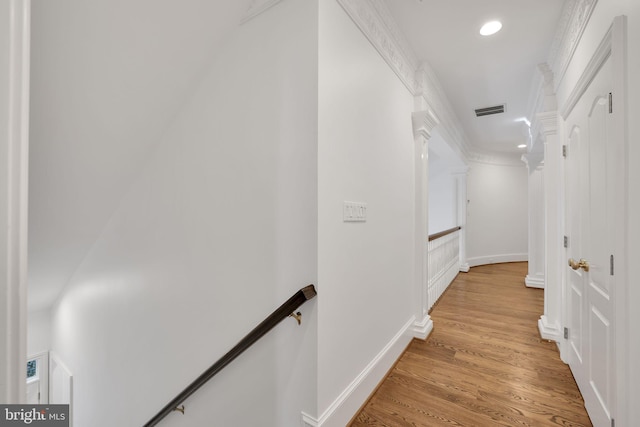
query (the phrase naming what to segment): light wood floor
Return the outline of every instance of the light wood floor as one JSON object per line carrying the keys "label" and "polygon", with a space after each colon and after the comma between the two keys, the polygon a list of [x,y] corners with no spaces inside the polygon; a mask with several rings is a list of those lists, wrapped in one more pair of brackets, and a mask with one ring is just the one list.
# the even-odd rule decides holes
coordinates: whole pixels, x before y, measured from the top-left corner
{"label": "light wood floor", "polygon": [[537,321],[543,311],[543,290],[525,288],[523,281],[527,273],[527,263],[509,263],[472,268],[470,272],[460,274],[431,312],[435,330],[426,341],[414,340],[367,403],[351,422],[350,426],[462,426],[467,427],[490,426],[591,426],[580,394],[568,366],[561,362],[556,344],[539,339]]}

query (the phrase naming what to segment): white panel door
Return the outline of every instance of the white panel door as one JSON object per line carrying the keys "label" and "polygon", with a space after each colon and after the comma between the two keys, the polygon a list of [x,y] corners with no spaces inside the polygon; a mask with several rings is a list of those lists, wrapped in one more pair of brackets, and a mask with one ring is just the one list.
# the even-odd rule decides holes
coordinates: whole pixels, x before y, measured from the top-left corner
{"label": "white panel door", "polygon": [[569,240],[567,252],[567,281],[569,364],[585,401],[585,405],[594,425],[598,427],[611,426],[611,409],[613,401],[614,322],[612,281],[610,271],[610,260],[614,246],[613,219],[614,198],[612,170],[615,166],[611,153],[612,117],[609,106],[612,83],[612,62],[609,57],[604,63],[566,120],[568,135],[568,148],[566,164],[566,229]]}
{"label": "white panel door", "polygon": [[40,404],[41,396],[40,390],[41,386],[41,382],[39,378],[32,380],[27,382],[26,390],[27,394],[27,399],[26,404]]}

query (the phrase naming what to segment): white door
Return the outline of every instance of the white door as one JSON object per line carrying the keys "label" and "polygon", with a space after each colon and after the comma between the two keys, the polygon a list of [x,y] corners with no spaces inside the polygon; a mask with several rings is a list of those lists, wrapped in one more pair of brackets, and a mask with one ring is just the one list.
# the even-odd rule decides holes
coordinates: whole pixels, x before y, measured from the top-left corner
{"label": "white door", "polygon": [[609,57],[604,63],[567,118],[568,146],[566,164],[566,231],[568,236],[567,261],[567,285],[569,364],[585,401],[585,405],[594,425],[598,427],[611,426],[611,411],[613,400],[614,324],[612,274],[610,264],[614,246],[613,218],[614,200],[613,181],[614,160],[611,153],[612,141],[612,115],[610,111],[610,95],[613,85],[612,61]]}
{"label": "white door", "polygon": [[45,404],[49,403],[48,392],[48,377],[49,368],[48,353],[45,352],[31,357],[28,359],[27,364],[26,387],[27,399],[27,404]]}
{"label": "white door", "polygon": [[41,386],[40,378],[28,381],[26,386],[27,394],[27,404],[33,404],[35,405],[40,404],[41,396],[40,390]]}

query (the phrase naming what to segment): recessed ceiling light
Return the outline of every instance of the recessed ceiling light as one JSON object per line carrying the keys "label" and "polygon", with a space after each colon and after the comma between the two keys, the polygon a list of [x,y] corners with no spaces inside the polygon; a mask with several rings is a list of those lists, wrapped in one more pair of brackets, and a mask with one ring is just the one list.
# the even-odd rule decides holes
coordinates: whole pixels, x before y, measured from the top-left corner
{"label": "recessed ceiling light", "polygon": [[521,144],[516,147],[520,148],[526,148],[527,146],[527,144]]}
{"label": "recessed ceiling light", "polygon": [[485,23],[480,30],[480,34],[484,36],[488,36],[497,33],[502,27],[502,23],[499,21],[492,21]]}

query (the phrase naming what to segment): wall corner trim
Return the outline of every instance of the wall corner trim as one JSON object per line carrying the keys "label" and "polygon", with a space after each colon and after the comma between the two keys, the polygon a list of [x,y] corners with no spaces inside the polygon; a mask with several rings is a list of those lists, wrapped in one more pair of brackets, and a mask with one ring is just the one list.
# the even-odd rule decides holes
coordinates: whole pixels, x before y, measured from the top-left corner
{"label": "wall corner trim", "polygon": [[310,416],[305,422],[309,422],[311,426],[316,427],[346,425],[357,412],[401,355],[413,338],[412,328],[416,320],[413,315],[400,329],[396,334],[384,347],[339,395],[324,411],[317,421]]}

